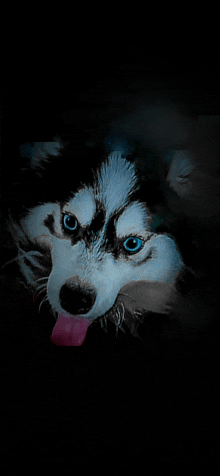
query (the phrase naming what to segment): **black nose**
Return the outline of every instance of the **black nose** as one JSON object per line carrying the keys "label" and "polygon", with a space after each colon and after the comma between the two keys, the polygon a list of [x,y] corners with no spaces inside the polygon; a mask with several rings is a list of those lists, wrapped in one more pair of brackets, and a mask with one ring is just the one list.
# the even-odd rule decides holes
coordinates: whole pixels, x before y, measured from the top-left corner
{"label": "black nose", "polygon": [[96,292],[79,286],[71,281],[67,281],[61,288],[59,297],[62,308],[71,314],[75,315],[84,314],[88,313],[92,307],[96,298]]}

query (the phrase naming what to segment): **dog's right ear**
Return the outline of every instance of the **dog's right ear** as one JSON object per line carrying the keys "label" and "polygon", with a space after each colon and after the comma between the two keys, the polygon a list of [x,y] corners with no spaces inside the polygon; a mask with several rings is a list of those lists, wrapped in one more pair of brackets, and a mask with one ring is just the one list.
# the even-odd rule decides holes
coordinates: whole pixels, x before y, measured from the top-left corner
{"label": "dog's right ear", "polygon": [[126,156],[131,154],[133,150],[133,148],[128,142],[126,139],[113,133],[110,133],[104,140],[104,146],[109,155],[110,154],[116,152],[117,152],[121,153],[122,157],[126,157]]}
{"label": "dog's right ear", "polygon": [[52,157],[59,156],[61,150],[64,146],[60,138],[56,136],[52,142],[39,142],[22,144],[19,148],[20,153],[22,157],[27,157],[29,160],[25,168],[21,169],[21,171],[26,171],[30,168],[36,171],[43,168],[45,163],[51,161]]}
{"label": "dog's right ear", "polygon": [[170,186],[180,197],[184,197],[189,195],[192,187],[191,176],[194,169],[195,165],[189,151],[182,150],[174,151],[167,176],[167,180]]}

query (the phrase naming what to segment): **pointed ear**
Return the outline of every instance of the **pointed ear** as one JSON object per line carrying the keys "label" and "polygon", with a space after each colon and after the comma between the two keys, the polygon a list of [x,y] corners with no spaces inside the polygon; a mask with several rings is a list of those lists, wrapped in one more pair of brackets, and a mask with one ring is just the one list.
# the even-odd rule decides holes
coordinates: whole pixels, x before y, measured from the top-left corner
{"label": "pointed ear", "polygon": [[60,151],[63,147],[63,145],[60,138],[56,137],[53,142],[36,142],[32,150],[31,161],[31,167],[34,168],[42,167],[43,163],[44,162],[48,162],[51,157],[60,155]]}
{"label": "pointed ear", "polygon": [[19,148],[20,152],[23,157],[29,157],[29,167],[35,169],[42,168],[45,162],[48,162],[54,156],[60,155],[60,151],[63,147],[63,144],[60,138],[56,137],[50,142],[36,142],[32,144],[24,144]]}
{"label": "pointed ear", "polygon": [[195,166],[192,158],[189,151],[185,150],[179,150],[174,152],[170,165],[168,173],[166,178],[171,188],[180,196],[184,196],[189,194],[192,187],[192,183],[191,176]]}
{"label": "pointed ear", "polygon": [[133,148],[128,142],[126,139],[113,133],[111,133],[103,140],[106,151],[111,154],[111,153],[118,152],[122,154],[122,156],[126,156],[131,154],[133,149]]}

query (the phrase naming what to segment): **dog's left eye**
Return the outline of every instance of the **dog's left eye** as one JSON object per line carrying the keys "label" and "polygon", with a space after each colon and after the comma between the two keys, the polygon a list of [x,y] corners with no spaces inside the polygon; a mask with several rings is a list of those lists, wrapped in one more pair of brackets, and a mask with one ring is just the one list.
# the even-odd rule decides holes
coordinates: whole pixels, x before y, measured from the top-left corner
{"label": "dog's left eye", "polygon": [[143,245],[143,240],[139,239],[141,238],[133,237],[129,237],[129,238],[125,240],[124,245],[125,250],[131,253],[134,253],[139,252]]}
{"label": "dog's left eye", "polygon": [[75,231],[78,227],[78,222],[74,215],[65,214],[63,218],[63,224],[65,229],[71,231]]}

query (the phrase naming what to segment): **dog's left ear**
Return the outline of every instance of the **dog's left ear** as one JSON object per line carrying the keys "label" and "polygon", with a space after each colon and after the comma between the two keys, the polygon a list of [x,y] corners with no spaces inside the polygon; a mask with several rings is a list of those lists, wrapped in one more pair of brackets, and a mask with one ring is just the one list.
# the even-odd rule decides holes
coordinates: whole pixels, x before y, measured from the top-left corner
{"label": "dog's left ear", "polygon": [[[20,153],[22,157],[27,157],[29,160],[28,166],[34,170],[38,170],[39,168],[43,168],[45,162],[48,162],[52,157],[59,156],[61,150],[64,146],[60,138],[57,137],[56,136],[52,142],[36,142],[31,144],[29,143],[21,145],[19,148]],[[26,171],[26,168],[21,170]]]}

